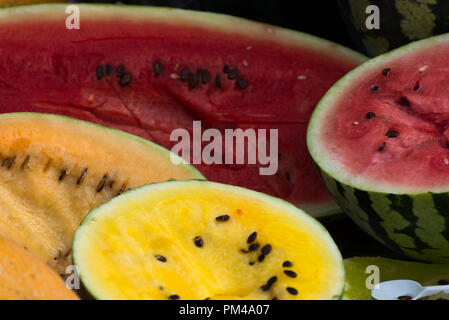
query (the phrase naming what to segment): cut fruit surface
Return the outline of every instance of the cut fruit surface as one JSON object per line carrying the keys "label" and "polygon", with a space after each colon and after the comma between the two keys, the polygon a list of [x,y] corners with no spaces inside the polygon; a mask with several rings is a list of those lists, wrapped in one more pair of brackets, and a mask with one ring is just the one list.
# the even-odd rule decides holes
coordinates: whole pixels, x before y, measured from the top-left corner
{"label": "cut fruit surface", "polygon": [[59,276],[49,267],[21,246],[13,242],[0,237],[0,300],[78,300],[77,296],[70,290],[66,286]]}
{"label": "cut fruit surface", "polygon": [[343,299],[348,300],[374,300],[371,296],[371,291],[367,286],[367,282],[370,286],[375,284],[372,280],[378,280],[381,282],[392,280],[400,280],[404,279],[416,281],[425,286],[443,285],[449,283],[449,265],[428,264],[390,259],[378,257],[353,257],[355,258],[345,259],[344,263],[346,272],[346,280],[345,291]]}
{"label": "cut fruit surface", "polygon": [[274,299],[339,299],[343,291],[344,271],[341,255],[330,236],[320,223],[292,205],[282,200],[243,188],[204,181],[170,181],[145,186],[125,193],[89,213],[76,232],[73,247],[73,257],[86,290],[96,299]]}
{"label": "cut fruit surface", "polygon": [[70,261],[71,244],[75,230],[85,215],[92,209],[127,189],[153,182],[164,181],[171,178],[180,179],[202,178],[201,174],[193,167],[185,163],[178,165],[172,164],[169,151],[144,139],[113,129],[66,117],[31,113],[0,114],[0,235],[11,239],[24,246],[60,273],[65,273],[65,267]]}
{"label": "cut fruit surface", "polygon": [[308,147],[314,160],[322,171],[322,175],[331,193],[343,209],[366,231],[392,249],[416,259],[439,262],[449,262],[449,143],[447,129],[449,125],[449,105],[446,94],[449,59],[449,35],[444,35],[413,43],[367,62],[344,77],[332,87],[319,103],[312,116],[308,131]]}
{"label": "cut fruit surface", "polygon": [[162,8],[123,6],[85,5],[79,4],[82,27],[78,30],[64,29],[66,5],[43,5],[0,10],[0,110],[4,112],[31,111],[63,114],[121,129],[143,137],[171,149],[177,142],[170,139],[171,132],[178,128],[185,128],[192,134],[192,120],[201,120],[203,130],[214,128],[223,133],[225,129],[277,129],[279,136],[279,165],[276,175],[261,176],[258,171],[262,164],[194,164],[210,180],[245,187],[286,199],[315,216],[324,216],[340,211],[330,197],[322,183],[307,151],[305,140],[306,127],[311,113],[319,99],[334,82],[366,58],[336,44],[304,34],[223,15]]}
{"label": "cut fruit surface", "polygon": [[448,60],[442,58],[449,50],[449,36],[444,36],[421,41],[368,62],[346,77],[332,88],[322,101],[312,120],[310,135],[310,147],[318,163],[330,174],[341,177],[342,182],[359,187],[381,192],[402,193],[442,192],[449,190],[449,135],[447,131],[449,124],[449,103],[445,94]]}

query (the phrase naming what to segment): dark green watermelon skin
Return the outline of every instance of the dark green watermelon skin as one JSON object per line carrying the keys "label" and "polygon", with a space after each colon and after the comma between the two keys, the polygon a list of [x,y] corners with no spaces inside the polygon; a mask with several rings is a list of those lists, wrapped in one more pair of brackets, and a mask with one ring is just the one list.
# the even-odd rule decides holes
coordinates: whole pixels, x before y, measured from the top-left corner
{"label": "dark green watermelon skin", "polygon": [[427,193],[412,195],[401,195],[365,191],[343,184],[321,171],[321,175],[330,193],[337,203],[350,217],[356,224],[374,238],[397,253],[413,259],[428,262],[449,263],[449,193]]}
{"label": "dark green watermelon skin", "polygon": [[[449,32],[449,1],[445,0],[338,0],[342,17],[353,40],[361,51],[372,57],[386,52],[416,40],[427,38],[432,36]],[[365,12],[367,5],[377,5],[380,10],[380,30],[368,30],[365,25],[365,21],[368,16]]]}

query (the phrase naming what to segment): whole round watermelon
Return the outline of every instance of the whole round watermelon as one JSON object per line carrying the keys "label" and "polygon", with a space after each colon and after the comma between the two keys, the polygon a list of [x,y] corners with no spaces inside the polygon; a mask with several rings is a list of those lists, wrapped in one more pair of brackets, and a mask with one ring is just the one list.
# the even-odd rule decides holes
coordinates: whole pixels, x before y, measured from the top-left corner
{"label": "whole round watermelon", "polygon": [[[337,2],[339,2],[341,14],[345,22],[353,40],[357,45],[359,50],[364,52],[370,56],[375,56],[399,47],[413,41],[431,37],[431,36],[449,32],[449,2],[446,0],[393,0],[389,1],[379,0],[342,0]],[[380,24],[378,29],[368,29],[365,22],[372,12],[366,13],[366,8],[371,5],[376,5],[379,9]]]}

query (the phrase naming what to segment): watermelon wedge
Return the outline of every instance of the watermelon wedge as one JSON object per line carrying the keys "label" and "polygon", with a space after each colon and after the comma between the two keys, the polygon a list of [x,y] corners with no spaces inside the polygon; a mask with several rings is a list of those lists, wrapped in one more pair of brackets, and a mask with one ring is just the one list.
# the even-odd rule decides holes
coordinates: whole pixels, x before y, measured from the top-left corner
{"label": "watermelon wedge", "polygon": [[367,232],[392,249],[419,260],[448,263],[449,258],[449,101],[447,96],[449,55],[449,35],[443,35],[411,44],[369,61],[347,75],[332,87],[314,111],[308,130],[308,144],[312,157],[321,169],[328,188],[342,208]]}
{"label": "watermelon wedge", "polygon": [[0,112],[30,111],[63,114],[121,129],[141,136],[171,149],[177,143],[170,140],[170,133],[178,127],[192,131],[192,121],[201,120],[202,129],[215,128],[222,132],[227,128],[279,129],[279,165],[276,175],[259,176],[260,164],[248,165],[194,164],[210,180],[249,188],[283,198],[318,217],[337,212],[337,207],[325,189],[307,151],[305,137],[308,120],[316,103],[333,83],[364,60],[362,56],[338,45],[304,34],[227,16],[174,9],[104,5],[77,5],[80,10],[80,29],[66,29],[66,5],[35,5],[0,10]]}

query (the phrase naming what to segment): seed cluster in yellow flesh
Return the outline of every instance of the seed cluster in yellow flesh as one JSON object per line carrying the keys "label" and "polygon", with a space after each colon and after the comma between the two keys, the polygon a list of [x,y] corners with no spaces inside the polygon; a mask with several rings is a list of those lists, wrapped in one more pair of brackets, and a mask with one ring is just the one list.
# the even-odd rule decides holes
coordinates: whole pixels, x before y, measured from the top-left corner
{"label": "seed cluster in yellow flesh", "polygon": [[126,193],[91,212],[75,235],[74,246],[74,257],[84,284],[95,298],[105,299],[335,299],[342,293],[344,278],[341,256],[329,235],[319,223],[288,203],[249,190],[203,181],[170,182],[146,186]]}

